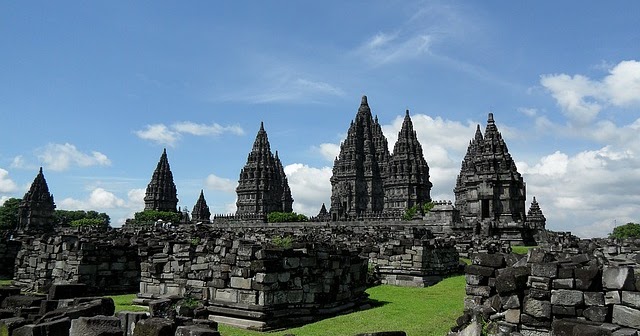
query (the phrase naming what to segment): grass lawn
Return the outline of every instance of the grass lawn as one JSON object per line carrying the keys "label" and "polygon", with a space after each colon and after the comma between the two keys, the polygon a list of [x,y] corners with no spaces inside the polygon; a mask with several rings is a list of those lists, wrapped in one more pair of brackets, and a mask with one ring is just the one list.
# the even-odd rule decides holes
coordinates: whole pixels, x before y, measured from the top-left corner
{"label": "grass lawn", "polygon": [[465,291],[465,276],[455,276],[446,279],[433,286],[425,288],[409,288],[384,285],[371,288],[367,291],[372,299],[385,304],[380,307],[327,319],[311,324],[300,327],[273,333],[263,333],[243,330],[223,325],[218,326],[221,334],[227,336],[263,335],[276,336],[287,334],[294,334],[298,336],[323,336],[327,335],[350,336],[360,333],[379,331],[404,330],[409,336],[416,335],[445,335],[455,323],[456,318],[462,314]]}
{"label": "grass lawn", "polygon": [[0,279],[0,286],[9,286],[11,285],[11,281],[13,280],[10,279]]}
{"label": "grass lawn", "polygon": [[511,246],[512,250],[513,253],[520,254],[527,254],[529,249],[537,248],[540,246]]}
{"label": "grass lawn", "polygon": [[126,294],[122,295],[118,295],[110,296],[114,301],[115,305],[115,312],[123,311],[144,312],[148,311],[147,307],[132,305],[132,300],[136,298],[136,294]]}

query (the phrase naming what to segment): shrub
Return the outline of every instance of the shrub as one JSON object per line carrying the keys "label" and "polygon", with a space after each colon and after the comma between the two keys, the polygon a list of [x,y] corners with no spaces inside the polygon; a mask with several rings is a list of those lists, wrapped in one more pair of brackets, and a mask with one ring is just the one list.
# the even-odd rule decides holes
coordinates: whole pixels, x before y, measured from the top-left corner
{"label": "shrub", "polygon": [[608,235],[611,238],[616,238],[620,239],[625,238],[640,238],[640,224],[631,222],[624,225],[618,226],[614,228],[612,233]]}
{"label": "shrub", "polygon": [[308,218],[302,214],[298,214],[294,212],[272,212],[267,215],[267,220],[269,223],[292,222],[307,222]]}
{"label": "shrub", "polygon": [[275,247],[284,249],[288,249],[292,248],[294,240],[293,237],[289,236],[281,237],[277,236],[272,239],[271,244]]}
{"label": "shrub", "polygon": [[84,219],[73,220],[68,224],[72,227],[107,227],[108,223],[101,219],[93,218],[82,218]]}
{"label": "shrub", "polygon": [[134,223],[145,223],[154,222],[158,220],[162,220],[166,222],[170,222],[175,223],[179,222],[180,218],[181,218],[181,214],[177,212],[170,212],[151,210],[147,210],[135,213],[134,218]]}

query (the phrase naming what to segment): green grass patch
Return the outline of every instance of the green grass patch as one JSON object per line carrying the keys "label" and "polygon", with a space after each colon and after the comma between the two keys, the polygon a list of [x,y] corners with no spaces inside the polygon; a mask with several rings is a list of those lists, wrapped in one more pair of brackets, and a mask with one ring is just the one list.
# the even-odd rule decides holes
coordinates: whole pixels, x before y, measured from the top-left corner
{"label": "green grass patch", "polygon": [[471,265],[471,259],[467,258],[460,258],[460,261],[467,265]]}
{"label": "green grass patch", "polygon": [[0,286],[10,286],[12,281],[11,279],[0,279]]}
{"label": "green grass patch", "polygon": [[512,253],[521,254],[527,254],[529,250],[534,248],[538,248],[540,246],[511,246],[512,252]]}
{"label": "green grass patch", "polygon": [[463,301],[465,294],[465,276],[455,276],[446,279],[435,285],[427,288],[411,288],[383,285],[374,287],[367,290],[371,299],[379,302],[381,306],[371,309],[327,319],[300,327],[272,333],[264,333],[244,330],[223,325],[218,326],[222,335],[229,336],[251,336],[259,335],[278,336],[286,334],[293,334],[300,336],[353,335],[360,333],[399,330],[405,331],[409,336],[416,335],[445,335],[455,323],[456,318],[463,313]]}
{"label": "green grass patch", "polygon": [[115,306],[115,312],[123,311],[144,312],[148,311],[148,308],[146,307],[135,305],[132,304],[133,299],[137,298],[136,294],[126,294],[122,295],[107,296],[114,300]]}

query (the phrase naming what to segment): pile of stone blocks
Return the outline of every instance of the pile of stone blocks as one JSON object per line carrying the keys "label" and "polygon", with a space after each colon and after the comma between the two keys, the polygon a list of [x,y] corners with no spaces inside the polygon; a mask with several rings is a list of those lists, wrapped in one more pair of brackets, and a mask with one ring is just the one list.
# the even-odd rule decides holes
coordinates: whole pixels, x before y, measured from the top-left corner
{"label": "pile of stone blocks", "polygon": [[[593,257],[589,254],[570,255],[566,253],[556,254],[536,248],[525,257],[520,258],[509,254],[477,254],[472,257],[472,264],[466,268],[466,289],[465,310],[468,317],[459,319],[459,328],[472,317],[489,324],[495,334],[503,333],[518,333],[526,336],[567,335],[637,335],[640,331],[640,266],[636,261],[637,253],[629,253],[629,259],[612,260]],[[603,254],[601,247],[596,254]]]}

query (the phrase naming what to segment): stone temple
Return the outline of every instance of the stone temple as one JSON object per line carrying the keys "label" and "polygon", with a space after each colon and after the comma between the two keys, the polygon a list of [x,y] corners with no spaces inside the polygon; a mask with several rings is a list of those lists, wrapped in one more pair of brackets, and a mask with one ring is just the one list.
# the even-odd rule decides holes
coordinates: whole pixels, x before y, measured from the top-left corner
{"label": "stone temple", "polygon": [[236,189],[237,197],[237,215],[256,215],[265,216],[272,212],[291,212],[292,208],[293,200],[285,173],[277,152],[275,157],[271,151],[269,140],[262,122],[251,151],[248,156],[247,161],[240,173],[238,184]]}
{"label": "stone temple", "polygon": [[48,232],[54,230],[54,215],[55,205],[53,196],[50,192],[41,167],[30,188],[24,196],[19,206],[18,215],[18,226],[17,230],[23,232]]}
{"label": "stone temple", "polygon": [[150,182],[147,187],[144,199],[145,203],[145,207],[144,210],[152,210],[168,212],[177,212],[177,206],[178,202],[176,186],[173,179],[173,175],[171,171],[167,156],[166,149],[164,149]]}
{"label": "stone temple", "polygon": [[379,214],[383,212],[403,212],[405,209],[431,201],[430,196],[431,184],[429,180],[429,169],[416,135],[408,111],[407,112],[392,155],[388,152],[388,144],[377,118],[373,117],[366,96],[362,96],[361,104],[355,118],[351,123],[345,141],[341,144],[339,156],[335,160],[331,179],[332,191],[330,212],[332,220],[354,219],[373,214]]}

